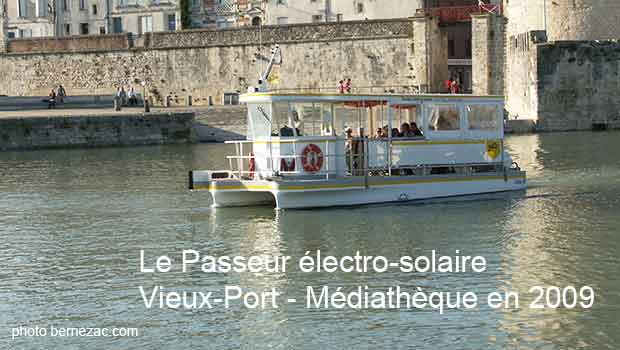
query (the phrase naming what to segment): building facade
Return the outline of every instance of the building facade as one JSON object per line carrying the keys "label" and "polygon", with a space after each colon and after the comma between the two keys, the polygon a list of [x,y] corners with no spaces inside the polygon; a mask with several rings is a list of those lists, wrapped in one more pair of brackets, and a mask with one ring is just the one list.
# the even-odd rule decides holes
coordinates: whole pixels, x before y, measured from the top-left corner
{"label": "building facade", "polygon": [[147,32],[174,30],[180,29],[180,10],[175,0],[1,0],[5,25],[4,29],[5,35],[9,38],[47,37],[52,36],[60,37],[76,35],[86,35],[129,32],[140,34]]}
{"label": "building facade", "polygon": [[400,1],[396,7],[394,1],[388,0],[268,0],[264,2],[265,10],[265,23],[270,25],[285,24],[328,22],[397,18],[411,17],[415,14],[417,10],[423,8],[424,4],[424,0],[418,0]]}

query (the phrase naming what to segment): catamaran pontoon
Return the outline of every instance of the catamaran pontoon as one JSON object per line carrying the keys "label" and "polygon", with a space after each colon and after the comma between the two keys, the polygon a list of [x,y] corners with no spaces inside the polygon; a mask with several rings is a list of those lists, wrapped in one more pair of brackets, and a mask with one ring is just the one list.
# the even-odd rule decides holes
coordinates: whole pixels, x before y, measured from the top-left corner
{"label": "catamaran pontoon", "polygon": [[[520,190],[526,188],[526,174],[512,161],[503,144],[503,98],[495,96],[443,95],[349,94],[275,93],[257,91],[242,95],[240,100],[248,105],[247,140],[227,142],[235,145],[237,154],[228,156],[230,169],[226,170],[190,171],[189,188],[193,190],[209,190],[215,207],[273,204],[278,208],[305,208],[405,201],[442,197]],[[398,128],[405,123],[418,126],[423,136],[408,135]],[[371,137],[378,128],[383,132]]]}

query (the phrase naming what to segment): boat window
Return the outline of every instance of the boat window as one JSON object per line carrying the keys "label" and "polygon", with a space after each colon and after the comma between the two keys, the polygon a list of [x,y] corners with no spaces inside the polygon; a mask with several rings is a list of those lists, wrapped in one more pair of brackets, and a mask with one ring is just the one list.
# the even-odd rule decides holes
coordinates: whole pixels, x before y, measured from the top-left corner
{"label": "boat window", "polygon": [[320,105],[313,103],[292,103],[291,106],[294,126],[299,130],[299,136],[317,136],[321,135]]}
{"label": "boat window", "polygon": [[467,105],[467,111],[468,117],[469,129],[474,130],[499,130],[499,122],[498,118],[499,106],[497,105]]}
{"label": "boat window", "polygon": [[393,105],[391,113],[392,113],[392,123],[393,127],[399,129],[399,137],[418,137],[416,136],[408,136],[409,132],[407,132],[406,128],[411,128],[411,126],[415,125],[416,129],[421,130],[422,126],[422,117],[420,113],[418,113],[418,109],[416,105],[402,104],[404,105]]}
{"label": "boat window", "polygon": [[459,130],[460,126],[460,118],[458,108],[456,105],[430,105],[430,115],[429,122],[428,126],[429,130],[440,131]]}
{"label": "boat window", "polygon": [[253,139],[263,137],[269,137],[272,129],[272,111],[271,104],[267,103],[255,103],[251,104],[248,104],[248,118],[247,135],[248,139]]}
{"label": "boat window", "polygon": [[271,133],[272,136],[291,137],[295,135],[293,128],[294,127],[289,119],[289,102],[275,102],[273,105],[273,120]]}
{"label": "boat window", "polygon": [[354,107],[349,107],[343,104],[335,105],[335,124],[334,122],[336,135],[342,136],[346,136],[344,131],[348,128],[355,130],[359,130],[359,126],[358,119],[359,115],[358,112],[358,108]]}

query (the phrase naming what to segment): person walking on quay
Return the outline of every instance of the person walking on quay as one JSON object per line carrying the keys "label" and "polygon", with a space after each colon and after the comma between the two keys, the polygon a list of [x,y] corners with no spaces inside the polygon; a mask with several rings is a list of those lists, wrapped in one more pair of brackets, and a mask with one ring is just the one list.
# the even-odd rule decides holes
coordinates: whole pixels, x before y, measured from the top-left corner
{"label": "person walking on quay", "polygon": [[54,89],[51,89],[51,90],[48,96],[48,109],[51,109],[55,108],[56,104],[56,93]]}
{"label": "person walking on quay", "polygon": [[64,103],[64,99],[66,96],[66,91],[62,84],[58,86],[58,99],[59,103],[65,104]]}
{"label": "person walking on quay", "polygon": [[347,78],[344,86],[346,93],[351,93],[352,85],[351,78]]}

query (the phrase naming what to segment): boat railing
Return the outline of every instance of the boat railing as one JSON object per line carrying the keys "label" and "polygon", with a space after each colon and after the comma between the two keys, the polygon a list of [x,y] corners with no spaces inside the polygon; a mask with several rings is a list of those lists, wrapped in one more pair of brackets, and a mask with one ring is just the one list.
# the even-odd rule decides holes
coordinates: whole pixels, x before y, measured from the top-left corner
{"label": "boat railing", "polygon": [[[377,93],[386,94],[417,94],[429,92],[426,85],[375,85],[373,86],[358,86],[352,87],[349,93],[356,94],[379,94]],[[333,93],[339,91],[338,87],[332,86],[316,86],[314,87],[295,87],[287,88],[287,87],[271,89],[270,91],[278,93]]]}
{"label": "boat railing", "polygon": [[[328,179],[338,175],[335,168],[330,170],[330,159],[344,159],[344,171],[340,176],[381,176],[404,175],[430,175],[434,173],[449,172],[459,172],[465,175],[470,175],[475,172],[489,172],[483,170],[492,168],[494,172],[506,170],[503,161],[478,163],[458,163],[452,162],[443,164],[439,163],[428,164],[400,165],[395,167],[392,161],[392,142],[407,140],[407,138],[377,138],[355,137],[349,140],[353,146],[357,141],[354,151],[347,151],[347,147],[334,154],[323,154],[325,166],[319,171],[309,174],[301,170],[281,170],[281,161],[295,160],[295,164],[301,164],[302,155],[297,153],[294,146],[293,154],[275,155],[271,152],[271,142],[268,142],[270,146],[270,154],[260,157],[266,161],[267,169],[252,169],[251,163],[256,164],[256,157],[250,152],[247,156],[244,152],[244,144],[254,144],[253,140],[226,141],[227,144],[236,144],[236,155],[226,157],[229,163],[229,172],[240,179],[254,178],[258,173],[260,177],[291,176],[317,179],[322,178]],[[371,166],[369,159],[369,141],[385,143],[385,155],[386,162],[384,166]],[[292,141],[287,142],[294,145],[301,143],[308,144],[307,140]],[[330,149],[326,146],[330,140],[323,141],[312,141],[317,143],[325,142],[325,150]]]}

